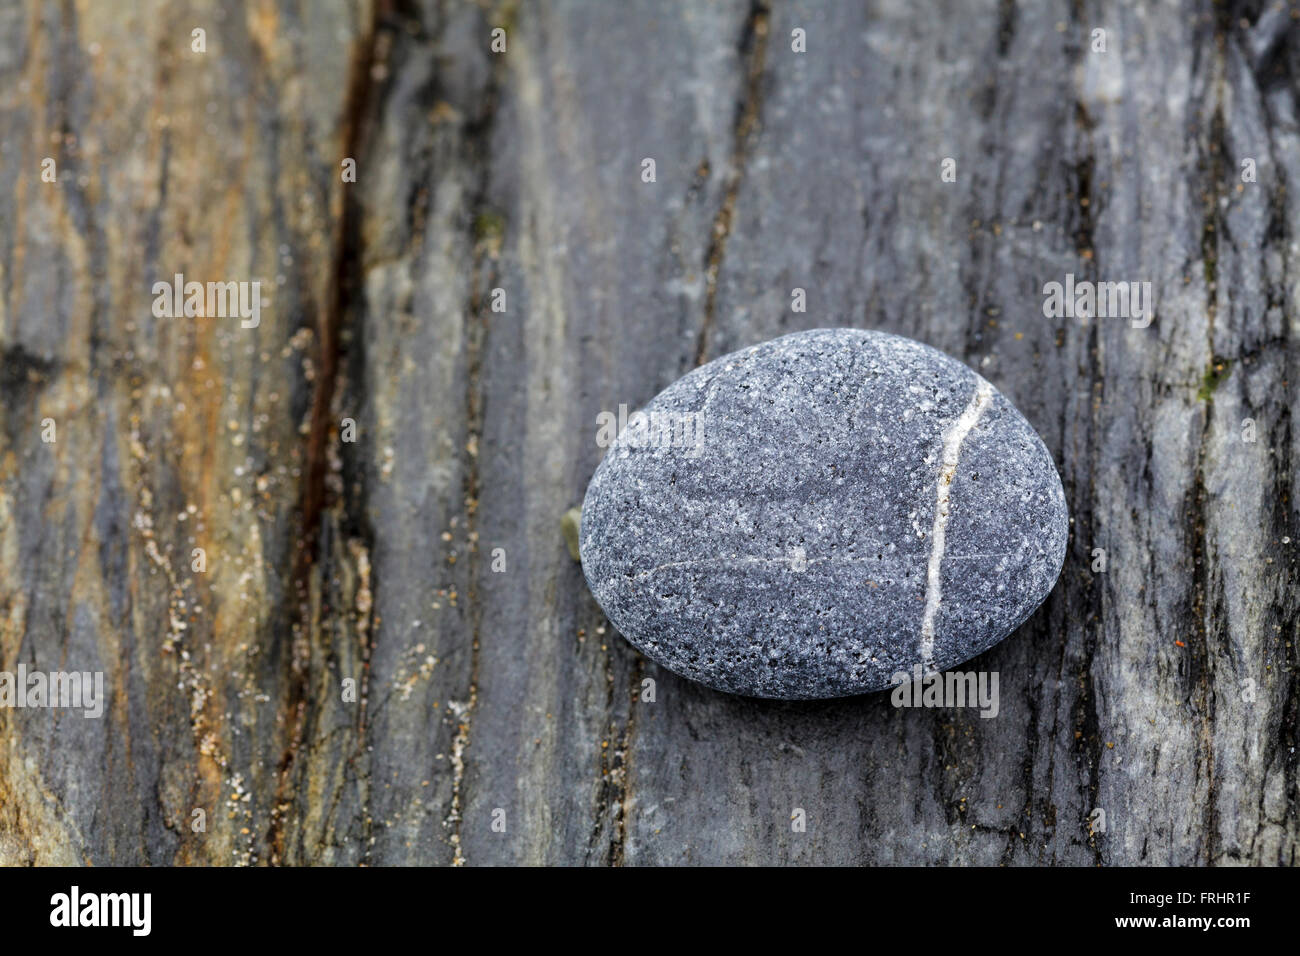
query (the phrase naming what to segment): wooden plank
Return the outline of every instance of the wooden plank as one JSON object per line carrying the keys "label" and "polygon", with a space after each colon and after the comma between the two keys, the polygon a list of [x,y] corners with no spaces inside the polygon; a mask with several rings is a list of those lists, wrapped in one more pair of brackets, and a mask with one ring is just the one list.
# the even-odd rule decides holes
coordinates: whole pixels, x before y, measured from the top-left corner
{"label": "wooden plank", "polygon": [[[0,666],[105,670],[110,702],[102,720],[0,708],[0,862],[436,864],[886,863],[1293,864],[1299,847],[1296,644],[1300,636],[1293,411],[1300,402],[1296,236],[1298,21],[1285,9],[1231,13],[1217,4],[963,3],[677,2],[556,3],[252,5],[221,19],[203,5],[159,4],[125,18],[93,5],[19,8],[0,31],[0,154],[14,186],[0,192],[0,378],[8,412],[0,440]],[[806,704],[744,700],[702,689],[643,660],[607,625],[558,531],[600,459],[595,415],[641,404],[699,362],[788,331],[830,325],[879,328],[919,338],[965,360],[1006,393],[1042,434],[1061,471],[1074,524],[1065,570],[1050,600],[1020,631],[970,665],[1000,673],[1000,713],[895,709],[887,695]],[[255,330],[228,319],[154,319],[149,289],[178,271],[201,281],[262,279],[273,300]],[[1155,322],[1044,317],[1043,286],[1071,274],[1080,280],[1151,282]],[[208,53],[190,51],[190,30],[207,25]],[[59,184],[39,180],[44,156],[58,159]],[[207,550],[208,571],[189,571],[191,548]],[[345,156],[357,159],[356,183],[339,180]],[[41,442],[44,418],[57,420],[58,443]],[[793,288],[807,290],[808,312],[791,311]],[[490,50],[493,27],[506,29],[506,52]]]}
{"label": "wooden plank", "polygon": [[[4,668],[103,670],[109,702],[99,721],[48,711],[0,709],[0,859],[7,863],[247,863],[267,861],[283,755],[290,750],[292,656],[306,638],[296,593],[305,582],[312,489],[326,419],[313,410],[327,374],[319,335],[333,309],[349,69],[367,13],[343,5],[312,11],[258,2],[239,17],[202,4],[27,5],[0,32],[6,189],[2,190],[0,344],[6,408],[0,496]],[[155,318],[152,286],[178,273],[194,281],[260,281],[269,302],[256,329],[236,319]],[[42,158],[57,161],[57,183],[41,182]],[[42,442],[41,421],[56,422],[56,443]],[[205,29],[206,53],[192,50],[192,29]],[[195,547],[206,551],[206,572],[191,571]],[[204,811],[206,830],[195,833],[193,810]]]}

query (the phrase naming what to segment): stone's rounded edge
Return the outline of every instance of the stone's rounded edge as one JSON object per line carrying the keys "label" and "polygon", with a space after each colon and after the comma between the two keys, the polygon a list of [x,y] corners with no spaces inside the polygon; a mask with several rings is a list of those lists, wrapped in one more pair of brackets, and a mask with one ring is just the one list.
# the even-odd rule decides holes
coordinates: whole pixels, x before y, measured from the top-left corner
{"label": "stone's rounded edge", "polygon": [[1053,507],[1056,513],[1046,516],[1054,521],[1050,526],[1055,533],[1048,553],[1052,556],[1048,572],[1044,577],[1041,591],[1033,596],[1025,611],[1003,637],[1011,635],[1035,613],[1049,597],[1059,581],[1063,571],[1068,549],[1070,530],[1070,516],[1068,503],[1059,471],[1051,453],[1035,427],[1006,396],[999,392],[1009,411],[1022,423],[1039,457],[1042,474],[1048,477],[1049,507]]}
{"label": "stone's rounded edge", "polygon": [[954,648],[952,653],[935,659],[936,670],[942,672],[956,667],[988,651],[1016,633],[1044,604],[1060,580],[1068,550],[1070,523],[1068,504],[1060,474],[1052,455],[1037,430],[1005,394],[993,387],[994,402],[1000,404],[1002,413],[1008,417],[1030,446],[1037,466],[1030,470],[1046,479],[1046,496],[1041,515],[1052,534],[1047,552],[1049,562],[1040,578],[1041,586],[1026,597],[1018,613],[1002,621],[993,633],[964,648]]}
{"label": "stone's rounded edge", "polygon": [[597,558],[595,551],[596,547],[592,542],[593,528],[599,508],[597,499],[603,480],[603,472],[609,458],[608,452],[598,464],[586,489],[578,514],[578,537],[577,546],[579,563],[589,590],[606,616],[611,617],[601,598],[598,582],[594,576],[595,570],[593,566]]}
{"label": "stone's rounded edge", "polygon": [[[802,693],[778,680],[779,691],[768,682],[719,680],[719,674],[682,666],[681,648],[661,648],[638,632],[654,613],[623,615],[601,578],[618,567],[603,540],[606,536],[595,527],[597,521],[605,521],[618,508],[603,498],[607,482],[619,478],[619,464],[629,460],[617,454],[622,436],[609,449],[593,473],[582,504],[578,552],[585,580],[613,627],[645,657],[675,674],[718,691],[763,700],[830,700],[886,691],[898,685],[893,673],[883,680],[877,675],[865,675],[857,684],[850,680],[828,682],[811,693]],[[964,388],[977,389],[985,380],[973,369],[937,348],[891,333],[872,330],[824,328],[795,332],[721,356],[681,377],[650,400],[641,412],[667,406],[676,410],[700,409],[707,402],[709,382],[738,362],[762,358],[790,344],[791,338],[815,347],[818,338],[834,338],[836,347],[875,342],[879,348],[895,355],[917,354],[928,364],[943,369]],[[1035,613],[1060,578],[1068,545],[1068,514],[1059,472],[1040,437],[1006,395],[988,385],[996,399],[1030,433],[1054,485],[1054,500],[1059,504],[1061,533],[1055,543],[1050,572],[1042,591],[1007,627],[974,647],[935,661],[940,670],[952,668],[991,648],[1011,634]]]}
{"label": "stone's rounded edge", "polygon": [[657,663],[657,659],[634,633],[635,628],[629,627],[627,619],[617,612],[611,595],[600,576],[609,571],[606,552],[594,538],[598,521],[605,518],[602,494],[611,464],[616,460],[612,446],[598,464],[586,489],[578,517],[578,560],[588,589],[615,631],[644,656]]}
{"label": "stone's rounded edge", "polygon": [[1071,517],[1069,511],[1069,505],[1059,471],[1049,449],[1030,423],[1030,428],[1038,442],[1047,468],[1053,479],[1053,495],[1060,511],[1059,534],[1055,543],[1055,554],[1052,573],[1043,594],[1026,617],[1030,616],[1047,600],[1059,581],[1064,569],[1069,546]]}

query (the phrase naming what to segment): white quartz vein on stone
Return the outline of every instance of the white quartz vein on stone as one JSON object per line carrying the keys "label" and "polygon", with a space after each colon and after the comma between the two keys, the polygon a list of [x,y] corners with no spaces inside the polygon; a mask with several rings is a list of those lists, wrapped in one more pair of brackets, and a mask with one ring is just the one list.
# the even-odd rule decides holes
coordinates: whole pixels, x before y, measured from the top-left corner
{"label": "white quartz vein on stone", "polygon": [[921,658],[926,672],[934,671],[935,621],[942,599],[941,569],[946,543],[946,528],[950,507],[950,487],[954,479],[963,441],[981,417],[993,393],[992,386],[981,377],[971,400],[958,418],[945,430],[942,440],[942,458],[936,486],[936,502],[927,575],[926,599],[921,628]]}

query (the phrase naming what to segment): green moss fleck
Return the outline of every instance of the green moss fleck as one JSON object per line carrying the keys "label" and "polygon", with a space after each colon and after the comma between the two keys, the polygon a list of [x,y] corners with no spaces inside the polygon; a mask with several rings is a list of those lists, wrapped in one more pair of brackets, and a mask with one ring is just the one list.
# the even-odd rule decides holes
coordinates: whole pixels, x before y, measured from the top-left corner
{"label": "green moss fleck", "polygon": [[1198,391],[1198,400],[1207,401],[1211,400],[1213,393],[1219,386],[1229,376],[1231,364],[1230,360],[1214,358],[1204,374],[1201,386]]}
{"label": "green moss fleck", "polygon": [[561,530],[572,558],[575,562],[580,560],[580,531],[581,507],[574,507],[565,513],[561,520]]}

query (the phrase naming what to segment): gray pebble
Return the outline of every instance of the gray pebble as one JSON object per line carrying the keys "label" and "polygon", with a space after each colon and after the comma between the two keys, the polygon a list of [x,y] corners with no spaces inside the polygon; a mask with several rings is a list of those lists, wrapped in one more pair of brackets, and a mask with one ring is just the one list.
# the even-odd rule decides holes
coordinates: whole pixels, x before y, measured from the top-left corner
{"label": "gray pebble", "polygon": [[929,346],[899,336],[855,329],[823,329],[792,334],[718,358],[674,382],[628,422],[590,480],[581,514],[581,561],[590,590],[614,626],[645,655],[671,671],[720,690],[759,697],[796,699],[836,697],[884,689],[915,668],[946,670],[980,653],[1014,631],[1047,596],[1062,570],[1069,520],[1062,487],[1050,454],[1031,426],[1003,395],[962,363]]}

